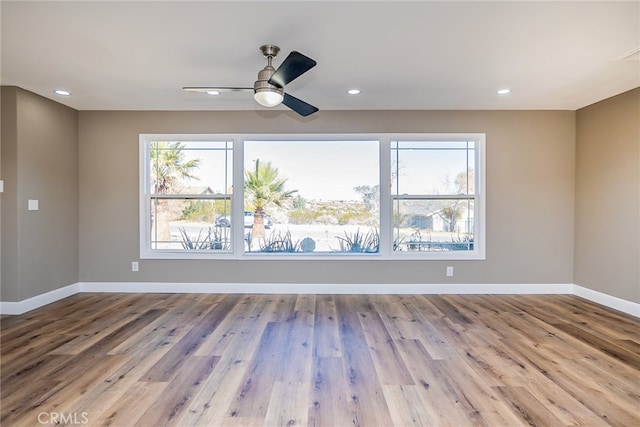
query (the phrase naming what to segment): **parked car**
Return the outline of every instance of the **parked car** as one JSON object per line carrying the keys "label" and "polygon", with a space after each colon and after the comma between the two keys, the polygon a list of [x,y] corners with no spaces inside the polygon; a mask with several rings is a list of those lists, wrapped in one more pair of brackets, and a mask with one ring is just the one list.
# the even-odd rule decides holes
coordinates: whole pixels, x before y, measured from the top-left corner
{"label": "parked car", "polygon": [[[230,227],[231,221],[231,217],[227,215],[228,216],[221,216],[216,218],[215,225],[221,227]],[[244,210],[244,227],[252,227],[254,222],[254,212]],[[273,222],[270,216],[265,214],[263,218],[265,227],[267,229],[271,228]]]}

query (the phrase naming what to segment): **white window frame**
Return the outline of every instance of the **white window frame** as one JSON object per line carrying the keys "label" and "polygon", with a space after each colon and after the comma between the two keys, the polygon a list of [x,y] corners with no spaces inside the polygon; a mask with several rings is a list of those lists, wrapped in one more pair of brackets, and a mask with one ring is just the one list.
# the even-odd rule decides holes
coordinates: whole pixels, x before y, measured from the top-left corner
{"label": "white window frame", "polygon": [[[231,250],[225,251],[172,250],[168,249],[151,249],[151,202],[152,198],[167,199],[224,200],[229,198],[221,195],[181,194],[162,196],[153,195],[151,187],[149,149],[151,143],[159,141],[172,141],[187,142],[200,141],[204,142],[213,141],[219,142],[226,141],[233,141],[234,135],[209,134],[139,134],[139,187],[140,201],[139,208],[140,216],[139,220],[140,228],[140,259],[196,259],[233,258],[235,253],[235,240],[231,240]],[[233,157],[235,161],[235,142],[232,148]],[[232,194],[231,199],[233,212],[233,202],[234,198]],[[233,180],[237,179],[234,172]]]}
{"label": "white window frame", "polygon": [[[392,246],[386,248],[392,252],[388,259],[450,260],[486,260],[485,250],[486,246],[486,235],[485,231],[486,215],[485,163],[486,139],[485,134],[475,133],[471,134],[465,133],[461,134],[447,133],[429,134],[399,134],[391,135],[386,141],[387,146],[389,171],[385,175],[389,180],[385,184],[386,193],[383,199],[390,204],[387,208],[389,225],[386,230],[389,234],[389,238],[393,243],[393,235],[394,231],[392,222],[394,197],[391,193],[391,156],[391,141],[412,142],[455,142],[470,141],[474,142],[475,152],[473,168],[474,172],[474,195],[469,198],[474,200],[474,224],[473,228],[474,244],[474,250],[442,251],[392,251]],[[437,196],[443,199],[450,198],[447,196]]]}
{"label": "white window frame", "polygon": [[[484,260],[486,243],[485,223],[486,201],[485,178],[486,138],[484,133],[417,133],[413,134],[399,133],[379,134],[139,134],[139,140],[140,250],[140,259],[223,259],[264,260],[268,259],[287,260],[301,259],[307,260]],[[351,141],[379,141],[380,189],[380,248],[378,253],[348,253],[282,254],[250,252],[244,252],[244,229],[243,222],[244,202],[244,140],[257,141],[332,141],[336,140]],[[153,250],[150,246],[150,203],[148,203],[150,190],[148,151],[149,142],[162,141],[217,141],[224,140],[233,142],[233,185],[234,191],[231,198],[232,226],[232,248],[230,252],[207,251],[167,250]],[[474,214],[474,249],[466,251],[424,251],[420,252],[402,251],[393,251],[393,198],[391,194],[391,141],[473,141],[475,145],[474,173],[475,183]]]}

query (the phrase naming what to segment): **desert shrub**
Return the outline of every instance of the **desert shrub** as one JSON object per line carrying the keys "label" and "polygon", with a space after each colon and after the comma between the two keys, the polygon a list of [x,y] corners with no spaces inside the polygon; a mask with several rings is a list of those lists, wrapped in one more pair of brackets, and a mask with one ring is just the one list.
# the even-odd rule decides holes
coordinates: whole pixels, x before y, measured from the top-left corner
{"label": "desert shrub", "polygon": [[291,224],[310,224],[314,222],[316,218],[316,212],[306,209],[296,209],[288,212],[288,219]]}
{"label": "desert shrub", "polygon": [[209,227],[207,231],[200,229],[197,238],[191,238],[184,227],[180,227],[179,229],[181,236],[181,243],[184,249],[189,250],[230,250],[230,242],[228,237],[224,237],[219,230]]}
{"label": "desert shrub", "polygon": [[291,234],[289,231],[283,234],[279,232],[272,233],[261,242],[260,247],[260,252],[284,252],[289,253],[300,252],[301,250],[299,241],[293,241]]}
{"label": "desert shrub", "polygon": [[339,252],[364,253],[377,253],[379,250],[379,235],[376,229],[371,230],[365,234],[361,233],[359,229],[354,233],[349,233],[345,232],[345,237],[336,236],[339,242],[340,247]]}

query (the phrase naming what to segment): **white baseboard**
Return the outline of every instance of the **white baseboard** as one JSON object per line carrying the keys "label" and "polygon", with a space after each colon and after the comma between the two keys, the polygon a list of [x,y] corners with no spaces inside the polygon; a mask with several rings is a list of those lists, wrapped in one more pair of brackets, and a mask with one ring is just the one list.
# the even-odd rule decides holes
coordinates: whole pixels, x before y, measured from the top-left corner
{"label": "white baseboard", "polygon": [[0,315],[19,315],[54,302],[76,294],[80,292],[80,283],[70,285],[56,289],[46,293],[18,302],[0,302]]}
{"label": "white baseboard", "polygon": [[571,293],[572,285],[568,284],[284,284],[262,283],[182,283],[148,282],[127,283],[117,282],[91,282],[89,283],[80,283],[80,292],[87,292],[152,293],[247,293],[270,294],[566,294]]}
{"label": "white baseboard", "polygon": [[623,299],[606,294],[587,288],[577,285],[573,285],[572,294],[589,300],[605,306],[625,313],[640,318],[640,304],[631,302]]}
{"label": "white baseboard", "polygon": [[268,294],[519,294],[572,294],[640,318],[640,304],[628,301],[573,284],[283,284],[261,283],[176,283],[154,282],[80,282],[19,302],[0,302],[0,314],[15,315],[24,313],[81,292],[122,293],[245,293]]}

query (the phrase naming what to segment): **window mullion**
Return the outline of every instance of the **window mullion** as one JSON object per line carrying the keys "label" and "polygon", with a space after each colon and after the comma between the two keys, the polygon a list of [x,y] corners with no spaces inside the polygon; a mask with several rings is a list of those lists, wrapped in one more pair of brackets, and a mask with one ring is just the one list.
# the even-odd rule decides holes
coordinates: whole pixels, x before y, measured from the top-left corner
{"label": "window mullion", "polygon": [[394,200],[466,200],[470,199],[474,197],[473,195],[468,195],[464,194],[458,195],[436,195],[406,194],[401,195],[393,195],[390,197]]}
{"label": "window mullion", "polygon": [[228,194],[191,194],[171,193],[167,194],[155,193],[150,196],[154,199],[177,200],[229,200],[232,196]]}
{"label": "window mullion", "polygon": [[245,136],[239,135],[233,139],[233,175],[231,213],[232,245],[233,243],[232,251],[235,257],[242,257],[244,253],[244,146]]}
{"label": "window mullion", "polygon": [[380,245],[379,252],[382,257],[387,257],[392,253],[393,235],[393,214],[391,194],[391,165],[390,142],[388,136],[380,139],[379,144],[380,156],[379,154],[380,170],[379,184],[380,228],[379,234],[380,238]]}

